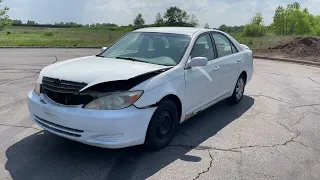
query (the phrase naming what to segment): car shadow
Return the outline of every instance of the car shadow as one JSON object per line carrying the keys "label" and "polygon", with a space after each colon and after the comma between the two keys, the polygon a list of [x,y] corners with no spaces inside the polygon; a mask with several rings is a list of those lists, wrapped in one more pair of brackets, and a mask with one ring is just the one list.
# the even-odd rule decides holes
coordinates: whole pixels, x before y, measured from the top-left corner
{"label": "car shadow", "polygon": [[207,140],[251,108],[254,103],[254,99],[244,95],[242,102],[235,106],[228,106],[225,100],[219,103],[197,115],[189,120],[181,126],[170,146],[160,151],[146,151],[140,146],[114,150],[99,148],[86,145],[65,139],[44,131],[42,131],[25,138],[9,147],[6,151],[7,163],[6,161],[5,168],[10,174],[13,179],[85,179],[145,179],[151,176],[178,159],[190,162],[198,162],[203,160],[199,157],[186,154],[193,149],[201,147],[200,144]]}

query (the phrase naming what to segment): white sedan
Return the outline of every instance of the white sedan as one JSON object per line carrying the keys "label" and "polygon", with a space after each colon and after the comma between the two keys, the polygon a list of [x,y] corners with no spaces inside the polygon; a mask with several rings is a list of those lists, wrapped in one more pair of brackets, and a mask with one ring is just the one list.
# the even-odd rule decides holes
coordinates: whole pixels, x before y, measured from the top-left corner
{"label": "white sedan", "polygon": [[253,62],[252,51],[244,45],[239,44],[236,40],[227,34],[216,30],[206,29],[175,27],[162,27],[160,28],[147,28],[136,30],[127,34],[107,48],[103,48],[101,53],[95,56],[84,57],[60,62],[45,67],[41,72],[34,90],[28,94],[28,103],[31,119],[45,130],[57,135],[86,144],[107,148],[120,148],[144,144],[147,148],[160,149],[168,145],[172,139],[179,124],[223,99],[228,99],[229,104],[236,104],[241,101],[245,86],[251,78],[253,73]]}

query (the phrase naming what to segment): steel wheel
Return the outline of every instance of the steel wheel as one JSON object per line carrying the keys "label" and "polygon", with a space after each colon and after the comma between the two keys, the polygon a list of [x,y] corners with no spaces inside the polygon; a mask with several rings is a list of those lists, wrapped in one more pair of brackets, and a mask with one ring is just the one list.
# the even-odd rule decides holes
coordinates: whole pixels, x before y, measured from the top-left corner
{"label": "steel wheel", "polygon": [[246,84],[245,77],[243,74],[241,74],[236,83],[232,96],[228,98],[228,103],[231,105],[233,105],[237,104],[242,100],[244,92],[245,84]]}
{"label": "steel wheel", "polygon": [[243,95],[244,89],[244,80],[241,78],[240,78],[237,83],[236,88],[236,97],[237,99],[241,99]]}

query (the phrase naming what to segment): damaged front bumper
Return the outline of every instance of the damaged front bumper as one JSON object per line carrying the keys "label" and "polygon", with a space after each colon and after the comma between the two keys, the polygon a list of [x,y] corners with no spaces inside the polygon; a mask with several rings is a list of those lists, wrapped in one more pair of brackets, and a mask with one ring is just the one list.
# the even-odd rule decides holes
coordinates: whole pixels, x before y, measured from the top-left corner
{"label": "damaged front bumper", "polygon": [[41,127],[46,130],[57,135],[82,143],[105,148],[121,148],[143,144],[144,143],[147,130],[150,120],[156,108],[138,109],[134,106],[129,107],[121,110],[96,110],[84,109],[79,106],[66,106],[58,104],[52,101],[46,96],[42,94],[39,96],[32,91],[28,95],[28,107],[30,112],[30,116],[33,121]]}

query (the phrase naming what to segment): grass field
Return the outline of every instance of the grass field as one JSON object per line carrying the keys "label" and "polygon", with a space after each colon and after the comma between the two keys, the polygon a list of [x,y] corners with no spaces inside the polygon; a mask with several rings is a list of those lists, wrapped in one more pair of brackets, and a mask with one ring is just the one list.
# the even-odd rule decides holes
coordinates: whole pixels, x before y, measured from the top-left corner
{"label": "grass field", "polygon": [[[0,46],[26,46],[30,47],[34,46],[55,47],[67,46],[76,47],[98,47],[108,45],[126,33],[128,31],[115,31],[109,30],[105,28],[52,28],[16,27],[12,27],[0,32]],[[49,36],[51,32],[54,35]],[[10,34],[8,35],[8,31]]]}
{"label": "grass field", "polygon": [[[10,46],[16,46],[33,47],[37,46],[46,47],[63,47],[67,46],[70,47],[100,47],[107,46],[126,33],[130,31],[130,29],[123,29],[112,30],[105,28],[88,28],[84,27],[78,28],[50,28],[28,27],[10,27],[5,30],[0,32],[0,45],[5,47]],[[239,33],[231,33],[231,35],[241,43],[248,45],[251,48],[256,51],[263,51],[263,50],[289,40],[293,38],[289,36],[268,36],[257,38],[252,38],[244,37]]]}

